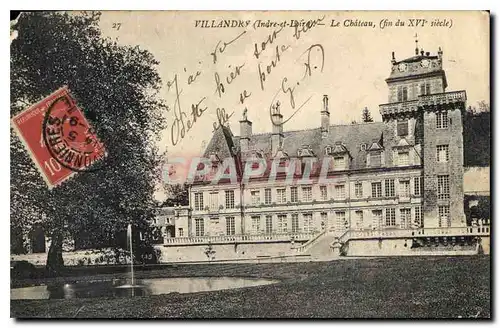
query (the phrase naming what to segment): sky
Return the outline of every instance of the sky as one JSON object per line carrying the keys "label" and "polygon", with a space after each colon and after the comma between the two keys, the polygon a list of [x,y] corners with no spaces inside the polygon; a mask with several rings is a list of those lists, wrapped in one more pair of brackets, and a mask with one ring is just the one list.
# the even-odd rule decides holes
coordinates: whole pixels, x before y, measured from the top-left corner
{"label": "sky", "polygon": [[[104,11],[101,18],[102,33],[124,45],[138,46],[151,52],[159,62],[158,70],[164,84],[160,94],[171,109],[165,113],[168,124],[158,143],[161,150],[167,150],[168,154],[199,155],[210,140],[215,123],[224,112],[229,116],[228,123],[234,134],[239,135],[239,122],[246,107],[248,119],[253,122],[253,133],[269,132],[273,128],[269,116],[270,106],[278,101],[285,120],[284,131],[319,127],[323,95],[329,95],[330,124],[350,124],[352,120],[360,121],[362,109],[367,106],[376,122],[381,120],[378,105],[388,102],[388,92],[385,80],[389,75],[391,67],[391,52],[395,52],[396,61],[414,56],[416,34],[419,47],[435,56],[440,46],[443,51],[443,65],[447,75],[448,91],[467,90],[468,105],[473,105],[482,100],[489,102],[489,17],[486,13],[461,11],[421,12],[320,11],[312,12],[230,12],[216,11],[194,12],[142,11]],[[299,26],[301,32],[298,39],[295,27],[256,27],[258,20],[265,22],[316,21],[325,25],[316,25],[305,31]],[[192,104],[198,104],[196,121],[182,139],[177,118],[184,112],[187,117],[191,117]],[[248,27],[202,28],[203,20],[217,24],[222,20],[249,22]],[[374,26],[344,26],[350,22],[355,25],[372,22]],[[420,23],[418,27],[410,26],[410,19]],[[246,91],[247,96],[241,104],[240,95]],[[393,25],[380,28],[383,20]],[[223,86],[217,89],[216,74]],[[443,26],[430,26],[437,19]],[[397,20],[405,22],[405,26],[396,26]],[[293,103],[289,94],[293,88]],[[264,82],[258,68],[265,76]]]}

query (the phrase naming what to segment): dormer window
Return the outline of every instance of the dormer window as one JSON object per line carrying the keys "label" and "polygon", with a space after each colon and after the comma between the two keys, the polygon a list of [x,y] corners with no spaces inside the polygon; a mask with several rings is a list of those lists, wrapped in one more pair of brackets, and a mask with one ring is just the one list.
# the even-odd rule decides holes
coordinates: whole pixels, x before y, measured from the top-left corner
{"label": "dormer window", "polygon": [[332,147],[330,146],[326,146],[325,149],[325,155],[331,155],[332,151]]}
{"label": "dormer window", "polygon": [[314,154],[310,146],[308,146],[304,145],[301,149],[298,149],[298,156],[301,157],[313,157],[314,155]]}
{"label": "dormer window", "polygon": [[409,164],[409,151],[401,151],[399,152],[398,153],[398,165],[401,166],[408,166]]}
{"label": "dormer window", "polygon": [[[333,170],[336,171],[343,170],[347,170],[349,167],[349,163],[350,155],[346,147],[339,141],[337,142],[336,142],[334,146],[327,146],[327,150],[329,147],[329,151],[328,155],[333,156]],[[325,152],[327,152],[326,149]]]}
{"label": "dormer window", "polygon": [[362,143],[360,146],[360,150],[362,151],[366,151],[367,147],[367,144],[366,143]]}
{"label": "dormer window", "polygon": [[334,170],[346,170],[346,156],[335,156],[334,159]]}
{"label": "dormer window", "polygon": [[280,148],[277,152],[275,158],[277,158],[281,161],[279,162],[286,161],[287,161],[289,157],[287,153],[282,150],[284,149]]}
{"label": "dormer window", "polygon": [[370,158],[369,159],[370,163],[370,167],[380,167],[381,165],[382,153],[380,152],[371,152],[373,153],[369,154]]}

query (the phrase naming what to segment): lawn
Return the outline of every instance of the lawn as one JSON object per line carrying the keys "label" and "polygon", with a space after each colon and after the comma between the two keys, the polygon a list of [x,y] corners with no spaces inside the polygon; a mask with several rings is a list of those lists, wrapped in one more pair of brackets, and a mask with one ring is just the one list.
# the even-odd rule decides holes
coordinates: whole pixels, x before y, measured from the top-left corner
{"label": "lawn", "polygon": [[[272,285],[210,292],[158,295],[145,297],[51,300],[11,300],[11,316],[18,318],[233,318],[460,318],[490,318],[490,256],[463,256],[459,257],[409,257],[366,259],[354,259],[325,262],[271,264],[232,264],[188,265],[136,272],[139,278],[199,276],[241,276],[280,279],[280,283]],[[77,280],[110,277],[126,277],[125,273],[79,276]],[[49,278],[71,282],[74,277]]]}

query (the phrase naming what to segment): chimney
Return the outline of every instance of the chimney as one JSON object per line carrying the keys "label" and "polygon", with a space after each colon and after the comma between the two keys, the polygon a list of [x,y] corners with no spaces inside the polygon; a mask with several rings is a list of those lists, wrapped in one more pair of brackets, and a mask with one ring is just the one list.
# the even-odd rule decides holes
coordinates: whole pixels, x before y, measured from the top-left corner
{"label": "chimney", "polygon": [[321,111],[321,130],[322,138],[324,138],[328,137],[329,132],[330,120],[330,113],[328,109],[328,95],[324,95],[323,98],[323,108]]}
{"label": "chimney", "polygon": [[420,54],[421,52],[421,56],[424,56],[424,51],[422,48]]}
{"label": "chimney", "polygon": [[396,63],[395,54],[394,50],[392,53],[392,56],[391,63],[394,64]]}
{"label": "chimney", "polygon": [[426,56],[429,57],[430,56],[430,52],[426,52]]}
{"label": "chimney", "polygon": [[439,60],[442,60],[443,52],[441,48],[442,47],[439,47],[438,52],[438,56]]}
{"label": "chimney", "polygon": [[249,141],[252,134],[252,122],[248,120],[247,115],[247,108],[244,109],[243,114],[242,120],[238,121],[240,122],[240,146],[241,152],[245,152],[249,150]]}
{"label": "chimney", "polygon": [[279,149],[281,149],[283,140],[283,116],[280,112],[280,105],[279,101],[273,106],[272,111],[271,120],[273,125],[272,130],[271,144],[271,148],[272,156],[275,156]]}

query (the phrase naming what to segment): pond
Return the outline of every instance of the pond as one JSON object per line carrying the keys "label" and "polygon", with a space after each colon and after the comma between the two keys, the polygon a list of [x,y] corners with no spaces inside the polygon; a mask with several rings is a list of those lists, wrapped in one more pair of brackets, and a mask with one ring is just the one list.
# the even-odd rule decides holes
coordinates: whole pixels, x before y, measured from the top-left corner
{"label": "pond", "polygon": [[110,297],[123,297],[155,295],[173,293],[189,293],[258,286],[278,283],[278,280],[231,277],[184,277],[180,278],[168,278],[136,279],[136,286],[132,287],[127,285],[128,280],[124,279],[102,280],[84,281],[73,283],[58,283],[17,288],[11,288],[11,299],[60,299],[83,298]]}

